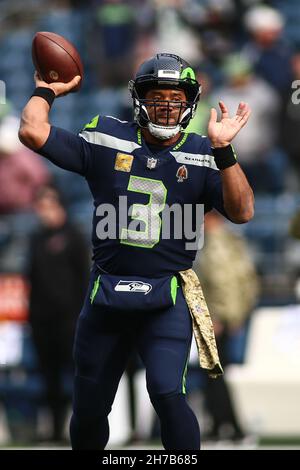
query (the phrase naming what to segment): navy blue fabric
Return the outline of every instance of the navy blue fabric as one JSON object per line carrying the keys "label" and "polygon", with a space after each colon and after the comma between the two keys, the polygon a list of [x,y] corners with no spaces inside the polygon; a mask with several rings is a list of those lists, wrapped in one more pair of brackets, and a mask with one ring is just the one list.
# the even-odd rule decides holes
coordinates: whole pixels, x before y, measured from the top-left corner
{"label": "navy blue fabric", "polygon": [[152,398],[152,403],[160,419],[161,425],[161,437],[164,448],[168,450],[200,450],[200,429],[196,417],[187,404],[184,394],[177,394],[177,395],[158,397]]}
{"label": "navy blue fabric", "polygon": [[[94,200],[93,230],[92,234],[94,266],[103,272],[120,276],[141,276],[154,279],[173,275],[192,266],[196,250],[186,250],[186,243],[191,241],[185,232],[178,238],[172,225],[169,239],[157,234],[157,226],[153,246],[129,245],[118,237],[124,227],[119,219],[119,196],[127,196],[129,208],[132,204],[150,205],[152,196],[146,186],[137,190],[129,189],[130,178],[135,177],[134,181],[161,181],[153,184],[160,188],[159,201],[165,196],[166,209],[176,204],[182,209],[188,203],[192,209],[188,225],[195,231],[199,204],[203,204],[206,212],[214,208],[227,217],[224,208],[220,172],[213,167],[211,145],[207,138],[192,134],[182,136],[174,147],[148,147],[143,138],[139,139],[137,125],[133,122],[123,122],[110,117],[100,117],[97,126],[86,130],[84,138],[52,126],[48,140],[38,152],[60,167],[79,174],[86,178]],[[90,304],[90,296],[96,276],[94,267],[86,302],[78,320],[74,351],[76,370],[74,393],[73,415],[70,430],[73,449],[103,449],[108,441],[109,429],[107,417],[110,411],[120,379],[132,350],[137,349],[145,366],[148,392],[161,421],[162,439],[165,449],[199,449],[199,429],[196,418],[186,403],[183,393],[183,376],[189,352],[192,332],[191,318],[181,288],[178,289],[176,305],[159,311],[140,311],[133,306],[131,310],[122,312]],[[116,236],[102,239],[97,236],[97,226],[105,218],[96,214],[100,204],[110,204],[116,208]],[[129,154],[132,161],[128,171],[115,167],[119,152]],[[149,156],[157,161],[154,168],[147,168]],[[178,178],[177,173],[184,163],[184,178]],[[133,220],[128,214],[127,224]]]}
{"label": "navy blue fabric", "polygon": [[173,299],[171,293],[171,283],[174,276],[169,276],[155,279],[151,278],[147,278],[140,276],[119,276],[107,274],[102,274],[98,276],[95,287],[95,292],[91,302],[95,305],[101,307],[107,312],[112,311],[117,311],[126,312],[134,309],[153,312],[168,308],[173,305]]}
{"label": "navy blue fabric", "polygon": [[[130,152],[119,150],[134,157],[131,172],[115,171],[115,163],[118,150],[99,144],[91,143],[78,136],[59,128],[52,126],[49,138],[38,152],[60,167],[80,174],[85,177],[92,193],[95,207],[93,219],[92,239],[93,243],[93,258],[96,264],[109,274],[136,275],[156,277],[172,274],[191,267],[197,250],[185,250],[186,242],[191,242],[184,235],[180,239],[175,238],[172,225],[170,239],[160,239],[158,243],[150,249],[120,243],[119,234],[123,224],[119,221],[118,200],[119,196],[128,196],[128,206],[135,204],[149,204],[149,194],[127,190],[130,176],[149,178],[162,181],[167,190],[166,205],[178,204],[181,208],[184,204],[192,204],[190,225],[195,229],[195,222],[198,209],[195,204],[204,204],[206,213],[214,207],[227,218],[223,205],[222,186],[219,171],[205,166],[198,166],[186,160],[185,165],[188,171],[187,179],[179,184],[176,174],[182,163],[177,162],[171,152],[176,151],[176,147],[149,148],[142,138],[141,147]],[[97,133],[138,144],[137,125],[133,122],[122,122],[109,117],[100,117],[97,127],[86,131],[91,137]],[[106,216],[97,216],[96,208],[103,203],[111,204],[117,207],[116,238],[100,240],[97,236],[97,224]],[[178,150],[184,154],[205,155],[212,155],[209,138],[190,133]],[[147,157],[155,157],[158,161],[157,167],[150,170],[147,166]],[[133,220],[128,216],[127,224]]]}
{"label": "navy blue fabric", "polygon": [[[107,417],[110,411],[121,376],[126,366],[127,361],[134,348],[138,351],[146,369],[147,389],[152,402],[183,393],[183,377],[189,354],[192,331],[191,318],[181,288],[178,289],[176,305],[160,312],[140,312],[134,311],[123,314],[110,312],[90,304],[89,295],[96,276],[94,272],[88,294],[78,322],[74,348],[74,354],[76,369],[74,387],[74,399],[73,408],[74,414],[71,425],[71,437],[73,449],[100,449],[105,447],[108,437],[108,426]],[[161,404],[159,417],[164,420],[164,408]],[[177,442],[177,448],[181,448],[180,439],[175,436],[173,444]],[[187,421],[192,411],[186,406]],[[190,438],[192,443],[195,430],[192,426]],[[175,431],[170,428],[169,432],[171,437]],[[173,419],[179,419],[175,415]]]}
{"label": "navy blue fabric", "polygon": [[[181,391],[183,373],[188,355],[192,332],[191,317],[181,287],[178,288],[176,305],[159,312],[146,312],[134,310],[126,312],[122,315],[117,311],[107,313],[106,309],[102,309],[90,303],[90,295],[96,274],[93,272],[88,293],[82,310],[78,320],[74,348],[74,355],[76,366],[76,375],[85,377],[95,381],[107,380],[107,375],[114,372],[105,369],[117,369],[116,365],[121,362],[120,370],[122,371],[133,348],[137,349],[147,369],[147,386],[150,393],[158,394],[163,393],[175,393]],[[167,371],[168,361],[174,365]],[[160,374],[163,369],[165,374]]]}

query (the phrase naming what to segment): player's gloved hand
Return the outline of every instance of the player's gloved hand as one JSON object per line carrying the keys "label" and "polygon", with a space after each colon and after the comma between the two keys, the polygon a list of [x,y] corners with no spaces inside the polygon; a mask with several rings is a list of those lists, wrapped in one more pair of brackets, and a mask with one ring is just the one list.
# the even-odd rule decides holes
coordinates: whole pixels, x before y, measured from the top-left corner
{"label": "player's gloved hand", "polygon": [[217,110],[214,108],[211,109],[211,113],[210,118],[208,125],[208,136],[212,144],[215,148],[228,146],[236,135],[247,122],[251,114],[251,110],[248,104],[244,102],[240,102],[235,116],[230,117],[226,105],[220,100],[219,105],[221,112],[221,118],[220,122],[217,122]]}
{"label": "player's gloved hand", "polygon": [[77,86],[81,79],[79,75],[74,77],[70,82],[66,83],[60,82],[56,82],[48,83],[43,80],[40,76],[37,71],[35,71],[34,78],[36,86],[37,87],[46,87],[52,89],[57,97],[67,95],[71,90]]}

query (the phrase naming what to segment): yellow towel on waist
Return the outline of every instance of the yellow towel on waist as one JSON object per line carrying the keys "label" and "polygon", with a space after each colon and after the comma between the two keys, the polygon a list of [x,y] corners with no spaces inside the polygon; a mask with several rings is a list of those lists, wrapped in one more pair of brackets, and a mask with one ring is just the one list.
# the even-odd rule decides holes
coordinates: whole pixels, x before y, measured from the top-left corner
{"label": "yellow towel on waist", "polygon": [[196,274],[192,269],[178,272],[182,279],[182,286],[185,299],[192,317],[193,329],[198,351],[200,367],[207,370],[210,377],[215,378],[224,373],[219,359],[214,332],[212,321],[210,315],[199,280]]}

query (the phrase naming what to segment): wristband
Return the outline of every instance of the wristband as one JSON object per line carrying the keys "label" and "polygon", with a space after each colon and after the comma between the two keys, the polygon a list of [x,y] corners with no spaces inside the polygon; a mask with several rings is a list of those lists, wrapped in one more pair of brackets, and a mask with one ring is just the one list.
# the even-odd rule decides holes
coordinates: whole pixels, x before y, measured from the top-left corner
{"label": "wristband", "polygon": [[56,96],[54,91],[50,88],[44,87],[37,87],[31,97],[37,96],[42,98],[46,100],[50,107],[50,109]]}
{"label": "wristband", "polygon": [[228,146],[224,147],[212,148],[212,152],[215,160],[216,165],[219,170],[223,170],[230,167],[234,165],[237,161],[234,151],[230,143]]}

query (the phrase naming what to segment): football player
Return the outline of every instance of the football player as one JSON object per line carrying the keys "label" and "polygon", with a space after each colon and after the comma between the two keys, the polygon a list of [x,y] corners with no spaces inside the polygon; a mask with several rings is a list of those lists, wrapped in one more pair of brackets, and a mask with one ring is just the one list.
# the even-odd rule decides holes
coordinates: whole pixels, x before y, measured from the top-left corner
{"label": "football player", "polygon": [[[246,123],[251,112],[248,104],[241,102],[234,116],[230,116],[225,104],[220,101],[221,119],[218,121],[216,109],[212,109],[208,127],[208,137],[183,132],[194,115],[201,92],[201,88],[190,65],[176,55],[161,53],[143,63],[128,86],[133,99],[134,117],[133,122],[124,122],[112,117],[95,116],[77,136],[50,124],[47,116],[55,97],[69,93],[79,82],[80,76],[67,83],[46,83],[36,74],[36,89],[23,111],[19,135],[22,142],[60,167],[77,173],[86,178],[94,199],[93,238],[93,266],[88,293],[78,321],[74,352],[76,367],[73,410],[70,432],[73,449],[104,449],[109,439],[108,419],[120,379],[133,348],[137,348],[146,369],[147,388],[153,405],[160,419],[162,443],[165,449],[200,449],[200,433],[197,419],[185,400],[185,376],[192,334],[196,329],[197,319],[192,314],[194,300],[191,296],[195,282],[185,285],[185,279],[193,279],[190,270],[198,247],[187,248],[190,237],[190,231],[182,230],[178,235],[178,227],[169,227],[169,234],[164,233],[164,215],[166,209],[176,205],[175,220],[183,222],[186,206],[193,208],[187,221],[194,228],[201,204],[206,211],[215,208],[234,223],[245,223],[252,218],[254,210],[253,193],[231,147],[232,140]],[[112,207],[116,212],[115,217],[105,217],[105,211]],[[120,202],[125,200],[131,211],[125,214]],[[115,230],[104,230],[113,221]],[[201,314],[201,307],[197,304],[195,309]],[[203,328],[199,335],[205,337]],[[211,335],[207,343],[213,343]]]}

